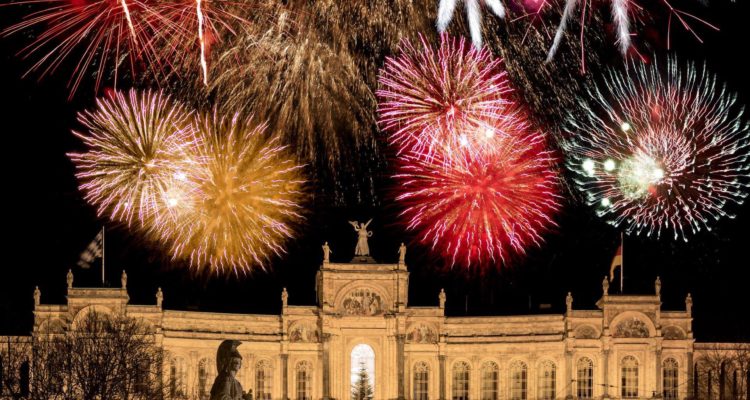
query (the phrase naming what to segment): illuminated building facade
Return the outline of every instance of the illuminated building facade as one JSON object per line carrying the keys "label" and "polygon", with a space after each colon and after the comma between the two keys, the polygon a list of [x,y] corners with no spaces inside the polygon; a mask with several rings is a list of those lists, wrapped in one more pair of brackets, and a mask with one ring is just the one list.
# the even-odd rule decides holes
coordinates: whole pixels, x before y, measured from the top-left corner
{"label": "illuminated building facade", "polygon": [[[721,348],[731,352],[734,345],[695,344],[692,332],[692,299],[688,294],[685,310],[669,311],[661,310],[660,281],[656,283],[653,295],[609,295],[607,282],[603,282],[603,294],[595,310],[575,310],[572,295],[567,296],[565,314],[516,316],[445,317],[446,293],[436,293],[435,307],[410,307],[407,299],[409,276],[405,263],[380,264],[365,256],[352,263],[323,262],[316,279],[318,305],[290,305],[286,291],[281,293],[282,315],[257,315],[165,310],[162,306],[163,294],[157,293],[155,305],[129,305],[126,276],[120,288],[77,288],[69,274],[66,305],[41,304],[39,292],[35,294],[34,333],[62,331],[89,312],[123,312],[151,326],[158,342],[170,355],[163,373],[172,379],[174,394],[192,399],[207,399],[214,378],[216,349],[223,339],[240,339],[243,364],[237,377],[245,389],[252,389],[255,399],[349,399],[353,374],[363,367],[370,371],[375,399],[484,399],[640,399],[653,398],[746,399],[747,366],[699,367],[701,355]],[[712,367],[714,379],[723,376],[721,383],[710,385]]]}

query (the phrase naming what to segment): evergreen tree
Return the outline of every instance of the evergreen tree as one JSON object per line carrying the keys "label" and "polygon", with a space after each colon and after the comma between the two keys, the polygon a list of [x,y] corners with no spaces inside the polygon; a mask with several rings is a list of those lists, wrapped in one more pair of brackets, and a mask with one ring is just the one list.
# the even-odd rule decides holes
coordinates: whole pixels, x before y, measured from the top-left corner
{"label": "evergreen tree", "polygon": [[369,379],[369,375],[365,367],[365,363],[361,362],[357,380],[352,386],[352,390],[351,395],[352,400],[373,400],[373,389]]}

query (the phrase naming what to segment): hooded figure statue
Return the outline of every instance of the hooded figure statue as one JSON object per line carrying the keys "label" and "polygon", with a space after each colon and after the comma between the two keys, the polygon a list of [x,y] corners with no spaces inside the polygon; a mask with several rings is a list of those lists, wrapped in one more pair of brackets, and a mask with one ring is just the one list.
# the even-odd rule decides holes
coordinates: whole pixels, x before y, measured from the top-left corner
{"label": "hooded figure statue", "polygon": [[242,358],[237,349],[241,342],[234,340],[225,340],[220,345],[217,351],[216,361],[218,374],[211,389],[210,400],[252,400],[251,392],[243,393],[242,386],[236,378],[236,374],[241,369]]}

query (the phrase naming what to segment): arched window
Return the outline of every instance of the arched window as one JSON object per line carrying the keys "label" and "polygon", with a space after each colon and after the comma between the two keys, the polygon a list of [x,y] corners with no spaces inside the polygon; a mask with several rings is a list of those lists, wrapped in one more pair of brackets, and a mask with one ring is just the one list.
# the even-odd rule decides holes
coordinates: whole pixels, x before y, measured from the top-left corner
{"label": "arched window", "polygon": [[208,374],[208,367],[209,369],[208,359],[204,358],[199,361],[198,366],[198,393],[199,399],[203,400],[208,399],[210,395],[209,389]]}
{"label": "arched window", "polygon": [[584,357],[578,360],[576,368],[576,390],[577,398],[582,399],[593,399],[593,363],[591,359]]}
{"label": "arched window", "polygon": [[486,362],[482,365],[481,374],[481,400],[497,400],[499,397],[499,367],[495,362]]}
{"label": "arched window", "polygon": [[171,360],[170,365],[169,384],[170,390],[170,394],[174,397],[180,398],[185,397],[187,392],[186,387],[186,367],[184,359],[180,357],[176,357]]}
{"label": "arched window", "polygon": [[352,398],[359,399],[370,397],[375,397],[375,354],[373,348],[366,344],[359,344],[353,347],[350,356],[350,382],[352,390]]}
{"label": "arched window", "polygon": [[271,400],[272,384],[272,370],[270,362],[266,360],[260,360],[256,365],[256,374],[255,378],[256,388],[256,399],[261,400]]}
{"label": "arched window", "polygon": [[666,399],[678,399],[678,364],[676,360],[672,358],[669,358],[664,360],[662,368],[663,374],[663,397]]}
{"label": "arched window", "polygon": [[540,367],[537,377],[538,383],[538,390],[537,397],[541,400],[554,400],[556,396],[556,365],[550,361],[545,361],[540,364]]}
{"label": "arched window", "polygon": [[306,361],[299,361],[296,366],[296,391],[298,400],[311,400],[311,375],[312,369],[310,363]]}
{"label": "arched window", "polygon": [[469,394],[470,368],[466,362],[458,362],[453,366],[452,395],[452,400],[469,400]]}
{"label": "arched window", "polygon": [[429,400],[429,367],[427,363],[423,362],[418,362],[414,367],[413,382],[414,400]]}
{"label": "arched window", "polygon": [[528,388],[527,376],[528,370],[527,366],[524,362],[516,361],[510,365],[510,389],[511,391],[510,400],[527,400]]}
{"label": "arched window", "polygon": [[637,360],[631,356],[627,356],[622,359],[621,366],[621,398],[638,398],[638,368],[639,368]]}

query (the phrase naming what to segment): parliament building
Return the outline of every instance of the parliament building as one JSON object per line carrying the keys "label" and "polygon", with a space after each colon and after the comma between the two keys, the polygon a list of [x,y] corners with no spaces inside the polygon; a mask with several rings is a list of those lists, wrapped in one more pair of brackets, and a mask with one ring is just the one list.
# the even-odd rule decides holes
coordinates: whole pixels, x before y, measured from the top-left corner
{"label": "parliament building", "polygon": [[74,286],[72,273],[68,274],[66,304],[42,304],[38,289],[34,295],[34,333],[62,331],[90,312],[124,313],[148,324],[169,356],[164,373],[171,378],[173,395],[189,399],[207,399],[216,371],[216,349],[225,338],[241,341],[242,368],[237,376],[245,390],[252,389],[255,399],[277,400],[296,399],[349,399],[353,380],[360,368],[366,368],[374,390],[374,399],[454,400],[617,399],[747,399],[748,367],[720,366],[721,371],[701,366],[701,355],[721,347],[733,352],[734,344],[696,344],[692,332],[692,299],[688,293],[683,310],[662,310],[658,278],[653,293],[640,295],[609,295],[609,284],[605,279],[596,309],[576,309],[572,295],[567,294],[565,314],[470,317],[447,317],[445,313],[446,293],[435,293],[434,307],[410,307],[408,297],[409,273],[402,259],[396,264],[380,264],[367,257],[358,257],[350,263],[333,263],[326,258],[316,276],[317,305],[288,305],[286,289],[281,294],[281,315],[233,314],[167,310],[162,307],[163,295],[160,289],[153,304],[130,304],[125,274],[120,288],[82,288]]}

